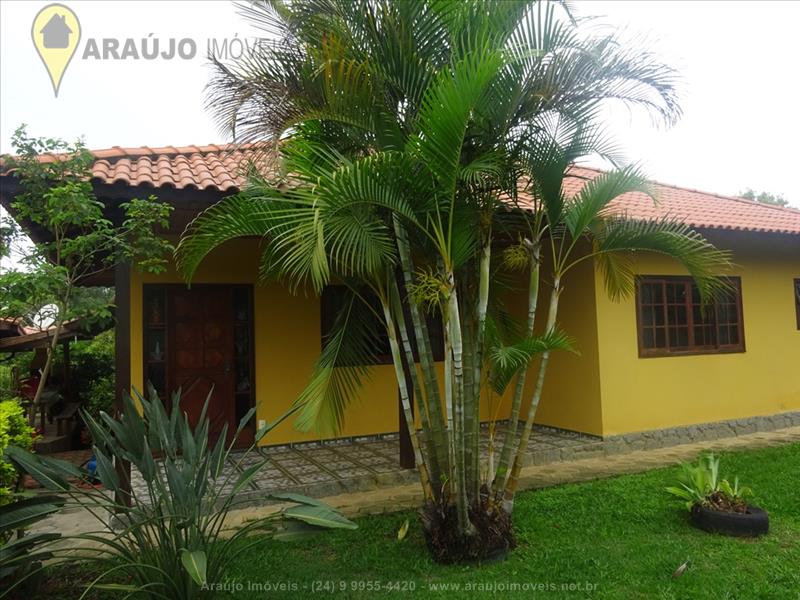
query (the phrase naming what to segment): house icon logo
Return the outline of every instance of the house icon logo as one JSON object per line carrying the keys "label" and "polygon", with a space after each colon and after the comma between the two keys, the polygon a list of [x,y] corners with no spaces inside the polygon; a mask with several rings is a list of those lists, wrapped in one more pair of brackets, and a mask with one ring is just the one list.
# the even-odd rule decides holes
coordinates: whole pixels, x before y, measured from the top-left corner
{"label": "house icon logo", "polygon": [[81,35],[80,24],[76,15],[69,7],[61,4],[50,4],[41,9],[34,18],[31,31],[32,40],[35,48],[47,70],[56,98],[65,71],[77,49]]}
{"label": "house icon logo", "polygon": [[49,49],[64,49],[69,47],[69,37],[73,32],[66,23],[66,14],[54,14],[40,32],[43,38],[43,47]]}

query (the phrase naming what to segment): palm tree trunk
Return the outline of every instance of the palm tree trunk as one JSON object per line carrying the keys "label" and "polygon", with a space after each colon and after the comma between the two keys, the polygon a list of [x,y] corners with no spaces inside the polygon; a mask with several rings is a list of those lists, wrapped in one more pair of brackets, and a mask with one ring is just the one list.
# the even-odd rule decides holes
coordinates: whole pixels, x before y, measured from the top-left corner
{"label": "palm tree trunk", "polygon": [[448,326],[450,333],[449,337],[453,371],[452,378],[452,392],[454,412],[453,416],[455,427],[455,454],[456,464],[453,470],[456,475],[456,504],[459,532],[463,534],[470,535],[474,533],[474,527],[469,519],[466,486],[465,446],[464,431],[464,381],[463,358],[463,344],[458,301],[458,296],[454,280],[454,275],[451,270],[447,275],[449,291],[448,304]]}
{"label": "palm tree trunk", "polygon": [[479,266],[479,280],[477,310],[476,318],[477,322],[473,345],[473,364],[472,393],[468,397],[469,403],[467,407],[467,437],[466,441],[469,481],[468,493],[471,501],[476,504],[479,498],[480,480],[480,414],[481,388],[483,369],[483,355],[486,319],[490,284],[491,232],[484,241]]}
{"label": "palm tree trunk", "polygon": [[[470,505],[477,501],[477,493],[473,493],[473,488],[477,490],[475,483],[477,479],[477,474],[473,469],[473,459],[478,451],[470,443],[472,436],[472,428],[476,412],[475,408],[476,404],[474,394],[475,389],[473,384],[474,370],[476,333],[477,329],[475,307],[465,303],[461,307],[461,326],[463,353],[463,395],[462,399],[464,420],[463,431],[464,456],[465,470],[464,474],[467,499]],[[470,296],[462,292],[461,297],[466,298]]]}
{"label": "palm tree trunk", "polygon": [[445,406],[446,416],[445,431],[447,435],[448,443],[448,461],[449,465],[448,476],[448,486],[452,494],[456,487],[457,474],[455,454],[455,449],[457,444],[454,419],[453,398],[453,362],[451,336],[448,317],[444,314],[443,319],[444,341],[444,374]]}
{"label": "palm tree trunk", "polygon": [[[527,372],[527,367],[519,372],[512,401],[509,421],[506,431],[496,473],[494,474],[493,491],[498,495],[504,488],[508,479],[510,461],[515,444]],[[529,279],[527,323],[526,332],[528,336],[533,336],[538,300],[540,277],[540,248],[537,243],[531,250],[531,261]]]}
{"label": "palm tree trunk", "polygon": [[426,502],[432,502],[434,497],[428,470],[425,460],[420,449],[417,432],[406,383],[406,379],[396,333],[396,327],[388,301],[384,297],[380,297],[384,314],[396,376],[400,393],[401,403],[405,417],[420,480],[423,490],[424,497]]}
{"label": "palm tree trunk", "polygon": [[[428,404],[431,433],[434,439],[438,460],[442,473],[449,473],[450,468],[447,426],[440,393],[439,384],[426,321],[419,308],[415,303],[409,301],[409,307],[412,319],[420,365],[423,376],[424,395]],[[395,214],[394,219],[394,227],[404,282],[407,290],[411,288],[414,282],[414,265],[409,246],[407,233]]]}
{"label": "palm tree trunk", "polygon": [[408,368],[412,381],[414,393],[417,400],[422,427],[425,437],[427,456],[430,466],[430,473],[434,495],[438,500],[438,483],[441,478],[441,469],[439,461],[436,436],[431,427],[430,416],[428,404],[422,393],[416,368],[413,349],[409,337],[403,308],[396,280],[392,279],[390,283],[391,302],[395,309],[395,315]]}
{"label": "palm tree trunk", "polygon": [[[504,507],[509,514],[513,508],[513,501],[519,482],[519,475],[522,465],[524,453],[526,453],[536,412],[541,398],[544,381],[551,352],[545,351],[542,356],[534,392],[529,408],[525,424],[508,481],[505,488],[504,499]],[[560,276],[556,275],[554,279],[553,288],[551,295],[546,328],[546,334],[552,333],[555,328],[559,299],[561,291]]]}

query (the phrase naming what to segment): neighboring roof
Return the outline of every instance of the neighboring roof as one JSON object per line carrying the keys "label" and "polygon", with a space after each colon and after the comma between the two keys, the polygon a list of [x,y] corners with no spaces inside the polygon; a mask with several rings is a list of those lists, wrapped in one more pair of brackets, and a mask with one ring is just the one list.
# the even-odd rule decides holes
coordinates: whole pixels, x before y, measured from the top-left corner
{"label": "neighboring roof", "polygon": [[[656,182],[652,182],[657,202],[643,193],[624,194],[610,204],[610,211],[637,220],[648,220],[665,218],[674,218],[696,228],[800,234],[800,210],[770,205],[736,197],[725,196]],[[565,194],[570,197],[578,193],[587,181],[602,174],[602,170],[576,166],[571,169],[565,184]]]}
{"label": "neighboring roof", "polygon": [[17,319],[6,317],[0,318],[0,338],[17,336],[22,335],[25,333],[24,327],[21,319]]}
{"label": "neighboring roof", "polygon": [[[22,325],[21,319],[13,319],[5,318],[0,320],[0,330],[5,330],[5,335],[0,335],[0,352],[18,352],[47,347],[50,343],[55,332],[55,326],[42,329]],[[87,329],[83,320],[77,319],[62,324],[59,335],[62,342],[68,342],[74,339],[91,339],[109,327],[111,323],[95,325]]]}
{"label": "neighboring roof", "polygon": [[[181,189],[217,190],[226,193],[239,191],[246,181],[245,168],[254,162],[265,175],[275,173],[274,154],[263,144],[224,144],[218,145],[152,148],[148,147],[132,148],[115,147],[108,149],[91,151],[96,158],[92,171],[94,181],[107,184],[122,183],[135,186]],[[634,219],[655,219],[671,217],[698,228],[800,234],[800,210],[774,206],[743,199],[653,182],[658,202],[641,193],[626,194],[612,203],[611,210]],[[601,174],[601,170],[576,166],[571,169],[565,185],[567,197],[576,194],[587,181]],[[58,160],[58,155],[44,155],[42,159],[48,161]]]}

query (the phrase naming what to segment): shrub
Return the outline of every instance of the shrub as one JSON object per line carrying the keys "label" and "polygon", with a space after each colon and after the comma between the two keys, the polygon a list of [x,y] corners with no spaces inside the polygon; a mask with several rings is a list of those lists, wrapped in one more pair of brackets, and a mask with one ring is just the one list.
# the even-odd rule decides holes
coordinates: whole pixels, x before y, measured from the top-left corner
{"label": "shrub", "polygon": [[[0,457],[8,446],[15,446],[31,450],[34,440],[34,429],[28,425],[24,410],[18,399],[0,401]],[[0,461],[0,505],[5,504],[10,501],[15,481],[18,477],[18,473],[12,464],[4,459]]]}
{"label": "shrub", "polygon": [[0,401],[4,401],[13,398],[16,394],[16,390],[13,389],[12,367],[8,366],[4,364],[0,364]]}
{"label": "shrub", "polygon": [[[76,342],[71,345],[70,352],[70,377],[73,390],[83,409],[96,419],[100,418],[100,411],[111,413],[114,402],[114,360],[115,356],[114,341],[114,331],[110,330],[101,333],[90,340]],[[54,368],[55,373],[61,373],[60,364],[56,364]]]}
{"label": "shrub", "polygon": [[81,401],[83,411],[96,419],[101,419],[100,414],[103,412],[111,413],[113,409],[115,394],[115,386],[113,372],[111,375],[99,377],[93,381],[89,383],[87,391]]}
{"label": "shrub", "polygon": [[2,355],[2,362],[0,362],[0,401],[10,400],[16,397],[19,392],[15,385],[15,379],[13,375],[14,370],[16,369],[18,378],[24,378],[28,376],[29,372],[29,368],[34,356],[34,352],[30,351],[7,355]]}
{"label": "shrub", "polygon": [[[247,500],[241,494],[268,459],[255,452],[255,444],[296,409],[257,431],[254,444],[244,451],[233,453],[235,440],[254,415],[254,409],[244,416],[234,434],[228,439],[226,425],[213,445],[209,440],[208,399],[196,426],[192,427],[180,407],[178,394],[173,394],[171,412],[167,410],[152,388],[149,399],[136,395],[141,414],[130,397],[125,398],[121,415],[116,419],[102,411],[100,421],[83,414],[93,437],[98,476],[108,491],[125,494],[119,475],[112,465],[119,460],[128,460],[141,475],[146,491],[133,489],[131,507],[114,503],[107,491],[75,486],[70,480],[83,475],[73,465],[15,449],[8,449],[13,461],[49,489],[65,492],[99,518],[107,534],[112,529],[102,516],[115,512],[113,519],[123,530],[113,535],[81,535],[107,552],[99,558],[96,547],[83,558],[103,561],[107,571],[89,587],[126,592],[147,598],[194,599],[203,595],[213,596],[213,587],[206,584],[224,582],[227,566],[256,542],[239,543],[254,532],[288,540],[324,528],[356,528],[354,524],[323,503],[297,494],[276,494],[268,497],[291,505],[264,518],[254,520],[235,530],[226,529],[225,523],[231,509]],[[130,578],[127,584],[101,584],[105,576],[123,572]]]}

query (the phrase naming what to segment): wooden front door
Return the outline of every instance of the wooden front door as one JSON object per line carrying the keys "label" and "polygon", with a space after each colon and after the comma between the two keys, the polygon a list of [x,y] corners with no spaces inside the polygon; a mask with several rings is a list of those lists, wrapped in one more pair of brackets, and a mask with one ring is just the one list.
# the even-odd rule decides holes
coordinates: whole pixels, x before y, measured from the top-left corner
{"label": "wooden front door", "polygon": [[[187,413],[192,424],[196,424],[208,394],[213,389],[209,402],[210,436],[215,442],[224,424],[228,424],[228,442],[238,425],[254,404],[255,397],[253,289],[248,285],[196,285],[188,289],[184,285],[172,284],[165,285],[147,284],[143,288],[143,349],[144,383],[153,387],[166,406],[170,407],[169,396],[180,388],[182,392],[181,409]],[[237,446],[247,446],[254,441],[255,423],[253,418],[244,428],[237,440]]]}
{"label": "wooden front door", "polygon": [[203,406],[210,394],[208,410],[209,424],[209,443],[216,443],[224,425],[228,423],[229,441],[235,428],[234,316],[233,303],[233,289],[227,286],[197,286],[190,289],[176,286],[169,289],[167,294],[168,376],[168,390],[181,390],[181,410],[187,414],[190,422],[194,426],[200,416]]}

